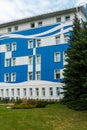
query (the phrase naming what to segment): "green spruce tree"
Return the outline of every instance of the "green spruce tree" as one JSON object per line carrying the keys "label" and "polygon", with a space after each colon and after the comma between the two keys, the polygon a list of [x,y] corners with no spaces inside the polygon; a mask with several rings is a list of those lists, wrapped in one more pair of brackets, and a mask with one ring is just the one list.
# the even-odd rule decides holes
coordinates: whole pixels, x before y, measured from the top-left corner
{"label": "green spruce tree", "polygon": [[76,15],[75,16],[73,26],[73,30],[71,35],[70,37],[69,44],[69,48],[66,52],[67,57],[66,60],[67,64],[65,65],[64,72],[64,84],[65,84],[63,88],[64,90],[64,96],[63,100],[69,107],[74,109],[77,110],[83,110],[87,109],[87,23],[83,22],[82,21],[81,25]]}

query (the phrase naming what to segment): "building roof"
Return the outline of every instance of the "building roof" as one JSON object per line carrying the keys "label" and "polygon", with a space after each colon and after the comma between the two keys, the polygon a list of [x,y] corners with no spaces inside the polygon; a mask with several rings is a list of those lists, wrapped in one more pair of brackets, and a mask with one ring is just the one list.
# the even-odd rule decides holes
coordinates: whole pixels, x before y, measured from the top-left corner
{"label": "building roof", "polygon": [[[67,14],[72,12],[75,13],[77,9],[74,7],[75,8],[64,9],[66,10],[61,10],[57,11],[44,14],[39,15],[26,18],[24,18],[22,19],[9,22],[0,24],[0,28],[3,28],[4,27],[16,25],[24,23],[31,22],[38,20],[40,20],[52,17],[64,14]],[[83,6],[77,8],[80,9],[83,13],[85,16],[85,11],[83,7]]]}

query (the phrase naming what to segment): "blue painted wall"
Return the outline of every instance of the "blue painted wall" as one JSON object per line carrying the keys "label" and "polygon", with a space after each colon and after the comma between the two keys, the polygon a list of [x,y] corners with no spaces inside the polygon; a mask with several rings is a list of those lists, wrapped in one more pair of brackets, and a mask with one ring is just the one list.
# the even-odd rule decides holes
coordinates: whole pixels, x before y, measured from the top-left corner
{"label": "blue painted wall", "polygon": [[[57,45],[47,46],[36,48],[36,55],[39,54],[41,55],[41,80],[51,81],[56,82],[61,82],[62,79],[56,80],[54,78],[54,70],[58,69],[62,69],[64,67],[63,64],[63,55],[64,51],[68,48],[68,44],[61,44]],[[13,57],[17,57],[33,55],[33,73],[33,80],[35,80],[35,72],[36,74],[35,65],[35,54],[34,56],[33,53],[33,49],[28,49],[28,40],[30,39],[16,38],[11,38],[7,36],[6,35],[5,39],[1,39],[0,42],[1,46],[3,44],[10,44],[10,51],[12,51],[12,42],[16,42],[17,44],[17,50],[12,52],[12,59]],[[4,75],[5,73],[9,73],[10,78],[9,81],[10,84],[11,80],[11,73],[15,72],[16,74],[16,83],[21,82],[27,81],[28,77],[27,78],[28,72],[28,65],[15,66],[11,66],[11,58],[10,61],[10,66],[8,67],[4,67],[5,55],[5,53],[0,53],[0,82],[4,82]],[[20,34],[26,36],[32,35],[39,34],[43,32],[45,32],[55,27],[60,26],[57,24],[49,26],[48,26],[36,28],[28,30],[21,31],[11,34]],[[61,56],[61,58],[60,62],[54,62],[54,53],[56,52],[60,52]],[[61,31],[60,29],[44,35],[42,35],[42,37],[49,36],[53,35],[60,32]],[[33,41],[34,40],[33,46],[35,49],[36,45],[36,41],[34,37]],[[66,26],[68,27],[64,27],[64,30],[70,27],[72,26]]]}

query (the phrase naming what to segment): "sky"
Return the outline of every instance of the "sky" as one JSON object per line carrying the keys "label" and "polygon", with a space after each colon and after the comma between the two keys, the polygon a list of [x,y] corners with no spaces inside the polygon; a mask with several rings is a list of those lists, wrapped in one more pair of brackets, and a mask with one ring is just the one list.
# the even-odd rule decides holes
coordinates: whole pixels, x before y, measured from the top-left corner
{"label": "sky", "polygon": [[84,4],[86,2],[87,4],[87,0],[0,0],[0,24],[16,20],[29,17],[34,16],[41,14],[42,14],[54,11],[70,8],[74,7],[78,5]]}

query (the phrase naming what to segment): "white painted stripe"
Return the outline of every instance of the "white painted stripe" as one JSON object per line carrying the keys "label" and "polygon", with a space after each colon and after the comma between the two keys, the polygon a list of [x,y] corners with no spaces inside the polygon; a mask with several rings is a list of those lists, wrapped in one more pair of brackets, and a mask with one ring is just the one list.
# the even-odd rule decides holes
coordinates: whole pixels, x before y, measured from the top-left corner
{"label": "white painted stripe", "polygon": [[5,46],[7,45],[0,45],[0,53],[5,52],[6,52],[6,47]]}
{"label": "white painted stripe", "polygon": [[12,56],[12,52],[10,51],[11,52],[6,52],[5,55],[5,59],[10,59]]}
{"label": "white painted stripe", "polygon": [[28,65],[28,72],[33,72],[33,65]]}
{"label": "white painted stripe", "polygon": [[16,59],[16,65],[24,65],[28,64],[28,56],[23,56],[25,57],[15,57]]}
{"label": "white painted stripe", "polygon": [[36,48],[33,48],[33,55],[36,55]]}
{"label": "white painted stripe", "polygon": [[26,39],[31,38],[40,37],[42,35],[46,35],[60,29],[66,26],[70,25],[70,23],[72,24],[71,20],[70,22],[68,22],[64,23],[53,28],[48,30],[48,31],[43,32],[39,34],[31,35],[23,36],[25,35],[15,34],[9,34],[0,36],[0,38],[2,38],[7,37],[8,39],[8,37],[11,38],[25,38]]}

